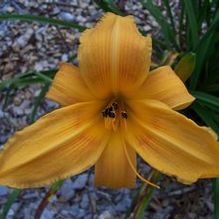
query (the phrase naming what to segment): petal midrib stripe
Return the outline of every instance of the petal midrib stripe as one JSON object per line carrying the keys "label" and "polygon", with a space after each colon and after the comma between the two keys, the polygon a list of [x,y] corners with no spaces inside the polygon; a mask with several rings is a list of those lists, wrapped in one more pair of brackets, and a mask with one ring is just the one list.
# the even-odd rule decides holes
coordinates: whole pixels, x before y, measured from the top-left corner
{"label": "petal midrib stripe", "polygon": [[111,37],[111,76],[112,90],[114,94],[117,94],[118,86],[118,72],[119,60],[118,56],[119,52],[119,31],[118,18],[116,18],[113,27]]}

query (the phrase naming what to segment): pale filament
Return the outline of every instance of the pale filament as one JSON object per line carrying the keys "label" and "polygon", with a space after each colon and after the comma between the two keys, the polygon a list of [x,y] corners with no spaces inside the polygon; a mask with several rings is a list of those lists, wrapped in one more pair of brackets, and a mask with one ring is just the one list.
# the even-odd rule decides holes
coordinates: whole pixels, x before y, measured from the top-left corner
{"label": "pale filament", "polygon": [[134,165],[131,160],[128,153],[125,143],[123,144],[124,146],[124,150],[129,164],[134,173],[138,176],[137,177],[147,184],[149,184],[151,186],[159,189],[160,187],[157,185],[149,181],[143,177],[139,174],[134,166]]}

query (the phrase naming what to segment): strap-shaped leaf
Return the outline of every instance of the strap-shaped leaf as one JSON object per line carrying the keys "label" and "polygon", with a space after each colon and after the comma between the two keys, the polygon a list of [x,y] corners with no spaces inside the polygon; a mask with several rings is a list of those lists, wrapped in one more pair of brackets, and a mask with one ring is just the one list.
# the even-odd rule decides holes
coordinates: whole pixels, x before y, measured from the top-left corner
{"label": "strap-shaped leaf", "polygon": [[41,23],[51,24],[53,25],[62,26],[66,28],[73,28],[77,29],[81,32],[85,30],[87,28],[82,26],[81,26],[75,23],[62,20],[51,18],[46,17],[42,16],[26,14],[22,15],[16,14],[1,14],[0,17],[0,21],[3,20],[16,20],[29,21],[33,22],[34,21]]}
{"label": "strap-shaped leaf", "polygon": [[176,36],[172,27],[167,21],[167,20],[166,16],[165,18],[160,9],[160,8],[153,4],[152,0],[141,0],[143,7],[145,7],[151,14],[156,20],[157,22],[160,26],[162,32],[164,36],[165,41],[171,51],[173,49],[173,45],[177,51],[178,49],[179,51],[179,47],[176,41]]}

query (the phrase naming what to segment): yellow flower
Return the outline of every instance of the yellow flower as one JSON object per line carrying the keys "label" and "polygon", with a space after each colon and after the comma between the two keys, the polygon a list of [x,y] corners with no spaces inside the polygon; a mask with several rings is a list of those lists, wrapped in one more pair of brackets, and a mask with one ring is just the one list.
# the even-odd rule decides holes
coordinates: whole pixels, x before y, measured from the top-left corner
{"label": "yellow flower", "polygon": [[213,133],[207,128],[198,126],[191,120],[175,111],[187,107],[194,99],[188,92],[185,86],[169,66],[164,66],[149,72],[151,53],[151,38],[140,35],[131,16],[123,17],[108,13],[95,28],[85,31],[80,40],[81,44],[79,50],[79,68],[69,64],[62,64],[48,93],[48,97],[60,103],[63,107],[44,116],[32,125],[19,132],[8,141],[0,155],[0,184],[19,188],[30,187],[40,187],[51,183],[59,179],[78,174],[94,165],[95,165],[95,183],[99,186],[107,186],[112,188],[129,187],[135,187],[136,174],[141,178],[136,171],[136,153],[140,155],[150,166],[168,175],[176,177],[182,183],[192,183],[198,179],[219,176],[219,146]]}

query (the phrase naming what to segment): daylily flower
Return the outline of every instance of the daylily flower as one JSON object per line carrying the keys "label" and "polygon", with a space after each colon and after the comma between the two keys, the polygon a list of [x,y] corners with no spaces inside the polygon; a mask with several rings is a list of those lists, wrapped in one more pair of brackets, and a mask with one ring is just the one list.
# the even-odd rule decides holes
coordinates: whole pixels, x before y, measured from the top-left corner
{"label": "daylily flower", "polygon": [[123,17],[108,13],[96,27],[86,31],[81,35],[79,53],[79,67],[68,64],[62,64],[54,79],[51,88],[48,93],[48,98],[59,102],[62,107],[42,117],[36,122],[18,133],[8,141],[0,155],[0,184],[19,188],[44,186],[63,178],[78,174],[95,165],[95,182],[97,186],[105,186],[113,188],[128,187],[135,187],[136,175],[142,178],[137,172],[136,161],[136,154],[140,155],[149,165],[161,172],[177,178],[182,183],[192,183],[201,178],[207,178],[219,176],[219,145],[213,132],[209,128],[199,126],[183,115],[175,111],[186,107],[194,101],[194,97],[190,95],[184,85],[169,66],[164,66],[149,72],[152,46],[150,37],[141,36],[131,16]]}

